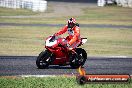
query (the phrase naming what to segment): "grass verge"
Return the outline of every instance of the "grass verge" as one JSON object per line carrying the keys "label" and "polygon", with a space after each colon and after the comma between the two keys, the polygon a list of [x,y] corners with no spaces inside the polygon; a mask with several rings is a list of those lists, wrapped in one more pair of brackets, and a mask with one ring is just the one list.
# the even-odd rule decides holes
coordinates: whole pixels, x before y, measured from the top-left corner
{"label": "grass verge", "polygon": [[70,77],[72,78],[66,77],[51,77],[37,78],[33,77],[33,78],[28,77],[30,78],[0,78],[0,87],[3,88],[131,88],[132,86],[132,82],[128,83],[124,83],[110,84],[105,83],[103,84],[89,84],[81,85],[77,84],[75,77]]}
{"label": "grass verge", "polygon": [[35,12],[30,11],[32,10],[20,9],[14,9],[8,8],[0,7],[0,16],[21,16],[34,15],[38,13]]}
{"label": "grass verge", "polygon": [[[104,24],[121,25],[132,25],[132,17],[131,19],[132,12],[131,14],[132,10],[131,8],[126,8],[114,6],[107,6],[102,8],[100,7],[91,7],[82,9],[83,13],[83,14],[79,16],[75,16],[75,17],[80,24]],[[23,9],[21,10],[17,9],[19,10],[15,10],[4,8],[0,8],[0,16],[19,16],[17,15],[22,16],[28,16],[26,15],[35,16],[37,17],[29,17],[23,18],[25,17],[16,18],[18,17],[14,18],[15,17],[11,18],[7,17],[6,19],[6,17],[4,18],[0,17],[0,22],[4,22],[17,23],[36,23],[40,24],[41,22],[41,24],[45,23],[58,24],[62,24],[66,23],[66,20],[71,17],[69,16],[65,16],[57,17],[55,16],[47,17],[48,13],[52,13],[54,11],[49,11],[52,9],[48,9],[45,13],[35,13],[28,10],[23,10]],[[51,6],[47,7],[50,8],[51,8]]]}
{"label": "grass verge", "polygon": [[[61,28],[57,27],[34,27],[12,26],[1,26],[0,29],[0,55],[19,55],[17,56],[26,55],[38,55],[44,48],[44,41],[46,38],[47,37],[53,34],[59,30]],[[123,55],[128,56],[132,55],[132,30],[130,29],[126,29],[122,28],[118,29],[110,28],[81,28],[81,36],[84,37],[88,38],[88,42],[81,47],[83,48],[87,51],[88,55]],[[64,35],[65,36],[68,34]]]}

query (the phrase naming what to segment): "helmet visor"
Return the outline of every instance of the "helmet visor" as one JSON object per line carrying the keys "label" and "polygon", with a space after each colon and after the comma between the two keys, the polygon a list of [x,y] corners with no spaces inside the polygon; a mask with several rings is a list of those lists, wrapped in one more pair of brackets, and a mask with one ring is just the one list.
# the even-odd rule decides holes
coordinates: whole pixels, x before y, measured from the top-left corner
{"label": "helmet visor", "polygon": [[68,28],[73,28],[74,27],[74,23],[68,23]]}

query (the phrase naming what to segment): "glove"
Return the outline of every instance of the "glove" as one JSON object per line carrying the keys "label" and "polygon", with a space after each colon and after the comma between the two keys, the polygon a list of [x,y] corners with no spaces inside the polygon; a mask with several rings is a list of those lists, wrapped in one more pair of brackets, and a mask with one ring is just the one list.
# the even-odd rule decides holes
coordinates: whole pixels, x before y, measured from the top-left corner
{"label": "glove", "polygon": [[67,50],[72,50],[74,48],[70,48],[70,44],[69,43],[65,43],[64,46]]}
{"label": "glove", "polygon": [[66,47],[70,47],[70,44],[66,43]]}
{"label": "glove", "polygon": [[69,50],[70,45],[67,43],[64,45],[65,47],[66,48]]}
{"label": "glove", "polygon": [[58,36],[58,33],[56,33],[52,36]]}

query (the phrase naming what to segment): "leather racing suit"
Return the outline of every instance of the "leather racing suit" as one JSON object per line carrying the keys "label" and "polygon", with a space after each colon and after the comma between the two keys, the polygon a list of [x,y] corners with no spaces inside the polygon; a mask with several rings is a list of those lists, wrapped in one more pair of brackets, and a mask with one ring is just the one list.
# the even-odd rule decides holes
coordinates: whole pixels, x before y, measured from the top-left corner
{"label": "leather racing suit", "polygon": [[57,36],[65,33],[66,32],[68,32],[69,36],[66,37],[67,45],[68,43],[68,48],[75,48],[79,45],[81,41],[80,34],[80,30],[79,26],[76,25],[72,28],[68,28],[68,25],[65,25],[63,28],[58,31],[55,35]]}

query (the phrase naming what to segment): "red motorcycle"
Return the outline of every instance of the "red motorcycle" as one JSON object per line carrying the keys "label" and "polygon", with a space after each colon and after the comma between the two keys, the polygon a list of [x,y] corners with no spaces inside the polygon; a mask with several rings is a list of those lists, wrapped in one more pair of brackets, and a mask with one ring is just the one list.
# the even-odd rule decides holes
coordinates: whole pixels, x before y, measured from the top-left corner
{"label": "red motorcycle", "polygon": [[[45,42],[45,46],[46,50],[41,52],[37,58],[36,63],[37,67],[40,69],[44,69],[48,67],[50,65],[57,65],[62,66],[69,65],[73,68],[78,68],[79,66],[83,66],[87,58],[87,54],[85,50],[81,48],[76,48],[69,50],[68,48],[64,46],[63,42],[65,41],[65,38],[63,38],[56,36],[51,36],[47,38]],[[87,38],[81,38],[81,41],[79,45],[78,46],[78,47],[84,44],[87,40]]]}

